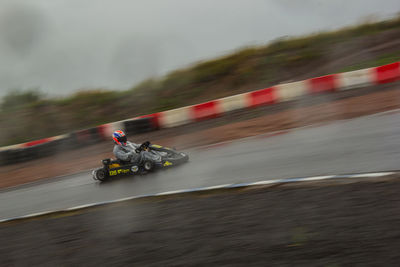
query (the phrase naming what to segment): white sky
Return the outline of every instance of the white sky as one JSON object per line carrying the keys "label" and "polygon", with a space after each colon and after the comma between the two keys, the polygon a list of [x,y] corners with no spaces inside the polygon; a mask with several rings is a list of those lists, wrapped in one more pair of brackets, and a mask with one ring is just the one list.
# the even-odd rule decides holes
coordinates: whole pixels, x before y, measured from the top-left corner
{"label": "white sky", "polygon": [[0,96],[10,89],[21,88],[38,88],[51,95],[68,94],[79,89],[92,88],[127,89],[148,77],[162,75],[170,71],[197,61],[214,57],[248,45],[263,44],[280,36],[295,35],[336,28],[357,22],[372,14],[379,18],[396,15],[400,10],[400,0],[394,0],[204,0],[200,1],[182,0],[0,0]]}

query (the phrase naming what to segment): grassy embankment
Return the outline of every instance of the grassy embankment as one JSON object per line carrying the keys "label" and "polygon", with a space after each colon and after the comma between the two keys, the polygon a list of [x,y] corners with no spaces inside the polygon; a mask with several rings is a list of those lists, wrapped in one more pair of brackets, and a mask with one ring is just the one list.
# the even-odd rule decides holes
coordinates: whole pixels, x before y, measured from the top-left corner
{"label": "grassy embankment", "polygon": [[[292,37],[282,38],[265,46],[246,48],[220,58],[199,63],[188,68],[175,71],[161,78],[147,80],[127,91],[95,90],[86,90],[61,99],[53,99],[42,95],[37,91],[18,91],[9,94],[3,99],[0,112],[0,146],[8,145],[56,135],[113,121],[174,108],[248,91],[262,88],[290,80],[298,80],[333,73],[381,65],[400,60],[399,45],[389,46],[391,42],[400,41],[400,16],[395,19],[373,23],[368,23],[331,32],[318,33],[302,37]],[[379,48],[380,44],[389,44],[388,46]]]}

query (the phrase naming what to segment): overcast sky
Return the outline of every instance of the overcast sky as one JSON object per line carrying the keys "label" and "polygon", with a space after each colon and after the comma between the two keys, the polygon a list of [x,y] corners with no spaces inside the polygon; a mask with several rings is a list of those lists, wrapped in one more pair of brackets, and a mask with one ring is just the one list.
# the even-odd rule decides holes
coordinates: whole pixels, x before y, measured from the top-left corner
{"label": "overcast sky", "polygon": [[295,35],[336,28],[357,22],[372,14],[379,18],[392,16],[400,11],[400,0],[203,0],[199,1],[183,0],[0,0],[0,96],[12,88],[38,88],[51,95],[64,95],[80,89],[93,88],[126,89],[148,77],[162,75],[177,68],[205,59],[228,53],[243,46],[264,44],[280,36]]}

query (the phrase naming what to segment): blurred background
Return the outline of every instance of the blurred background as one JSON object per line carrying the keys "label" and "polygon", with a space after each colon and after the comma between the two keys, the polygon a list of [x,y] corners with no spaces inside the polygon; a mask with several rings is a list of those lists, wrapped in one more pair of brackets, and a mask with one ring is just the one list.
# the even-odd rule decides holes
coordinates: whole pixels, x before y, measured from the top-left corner
{"label": "blurred background", "polygon": [[[0,78],[1,111],[0,118],[0,145],[5,146],[57,135],[110,122],[202,102],[208,100],[266,87],[283,82],[294,81],[326,74],[386,64],[398,60],[398,31],[386,34],[388,30],[399,28],[399,3],[395,0],[376,1],[372,0],[336,1],[306,0],[301,3],[294,1],[257,0],[251,1],[189,1],[171,0],[159,2],[153,1],[45,1],[1,0],[0,5],[0,55],[1,59]],[[379,49],[370,49],[383,42],[392,44]]]}

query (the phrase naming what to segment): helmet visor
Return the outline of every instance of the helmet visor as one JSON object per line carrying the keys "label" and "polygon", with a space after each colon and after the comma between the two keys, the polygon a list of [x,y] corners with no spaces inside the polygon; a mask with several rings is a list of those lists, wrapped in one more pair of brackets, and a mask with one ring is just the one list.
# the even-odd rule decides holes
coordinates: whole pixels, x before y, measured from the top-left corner
{"label": "helmet visor", "polygon": [[127,141],[127,137],[125,136],[121,136],[123,137],[119,137],[118,140],[118,141],[122,143],[126,143]]}

